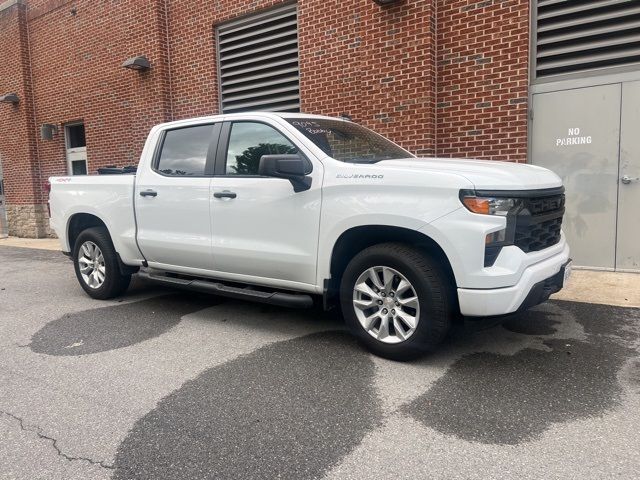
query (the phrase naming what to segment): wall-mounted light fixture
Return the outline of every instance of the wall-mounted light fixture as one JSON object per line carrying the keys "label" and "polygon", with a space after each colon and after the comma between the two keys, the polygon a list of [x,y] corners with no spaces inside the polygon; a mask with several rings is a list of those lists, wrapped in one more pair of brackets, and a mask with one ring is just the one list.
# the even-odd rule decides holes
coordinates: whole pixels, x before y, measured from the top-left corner
{"label": "wall-mounted light fixture", "polygon": [[122,67],[134,70],[143,71],[150,69],[151,65],[148,59],[144,56],[135,56],[137,57],[132,57],[126,60],[122,65]]}
{"label": "wall-mounted light fixture", "polygon": [[17,94],[13,93],[9,93],[0,96],[0,102],[5,103],[17,104],[20,100]]}
{"label": "wall-mounted light fixture", "polygon": [[386,6],[399,3],[403,0],[374,0],[375,3],[381,6]]}
{"label": "wall-mounted light fixture", "polygon": [[52,140],[54,135],[57,134],[58,129],[56,125],[54,124],[42,124],[40,127],[40,135],[42,140]]}

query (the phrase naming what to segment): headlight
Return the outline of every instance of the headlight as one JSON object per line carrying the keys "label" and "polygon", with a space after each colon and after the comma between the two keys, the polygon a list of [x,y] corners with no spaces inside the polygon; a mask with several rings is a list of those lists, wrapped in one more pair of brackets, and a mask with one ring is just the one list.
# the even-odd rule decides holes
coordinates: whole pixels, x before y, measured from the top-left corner
{"label": "headlight", "polygon": [[474,192],[466,191],[462,191],[460,197],[463,204],[469,211],[479,214],[491,215],[506,216],[515,211],[521,205],[521,200],[516,198],[500,197],[486,197],[476,196]]}
{"label": "headlight", "polygon": [[505,217],[506,221],[505,228],[489,233],[485,237],[485,248],[484,267],[490,267],[494,264],[502,248],[514,244],[516,221],[517,216],[524,206],[523,199],[509,196],[507,191],[504,196],[488,192],[478,192],[471,190],[460,190],[460,199],[463,205],[470,211],[477,214],[490,215]]}

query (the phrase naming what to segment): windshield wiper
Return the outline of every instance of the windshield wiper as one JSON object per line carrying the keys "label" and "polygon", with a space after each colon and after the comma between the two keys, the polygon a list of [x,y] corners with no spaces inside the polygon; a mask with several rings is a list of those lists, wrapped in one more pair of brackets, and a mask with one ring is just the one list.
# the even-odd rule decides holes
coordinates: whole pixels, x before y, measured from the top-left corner
{"label": "windshield wiper", "polygon": [[347,163],[367,164],[371,163],[375,163],[379,160],[374,159],[356,158],[352,158],[347,161]]}
{"label": "windshield wiper", "polygon": [[370,158],[363,158],[359,157],[353,158],[348,160],[348,163],[356,163],[371,164],[379,162],[385,160],[396,158],[393,156],[386,155],[388,156],[384,156],[372,159]]}

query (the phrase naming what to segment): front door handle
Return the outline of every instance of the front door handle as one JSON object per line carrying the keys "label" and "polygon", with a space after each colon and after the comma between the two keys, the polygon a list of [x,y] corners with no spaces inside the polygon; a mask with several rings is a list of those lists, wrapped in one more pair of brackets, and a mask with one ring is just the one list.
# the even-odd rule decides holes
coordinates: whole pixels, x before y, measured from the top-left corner
{"label": "front door handle", "polygon": [[228,190],[225,190],[221,192],[215,192],[214,195],[215,198],[228,198],[235,199],[237,196],[237,194]]}
{"label": "front door handle", "polygon": [[148,196],[152,197],[156,197],[157,196],[157,192],[153,190],[149,189],[147,190],[141,191],[139,192],[140,196],[144,197],[148,197]]}
{"label": "front door handle", "polygon": [[624,184],[630,184],[631,182],[640,180],[640,178],[631,178],[630,176],[626,175],[625,175],[621,177],[621,182]]}

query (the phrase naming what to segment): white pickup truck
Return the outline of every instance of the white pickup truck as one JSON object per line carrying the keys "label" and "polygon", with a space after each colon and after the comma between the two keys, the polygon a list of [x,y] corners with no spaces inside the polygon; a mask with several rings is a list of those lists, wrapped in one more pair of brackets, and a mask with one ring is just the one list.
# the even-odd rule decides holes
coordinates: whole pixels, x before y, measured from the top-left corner
{"label": "white pickup truck", "polygon": [[371,351],[390,358],[407,359],[437,347],[457,317],[503,315],[537,305],[562,287],[570,271],[569,249],[561,229],[565,194],[560,178],[545,168],[515,163],[453,159],[418,158],[382,136],[345,119],[299,114],[241,113],[177,121],[155,126],[148,136],[137,170],[115,169],[107,175],[51,177],[51,225],[59,237],[63,251],[72,257],[80,284],[92,298],[107,299],[124,293],[133,273],[172,286],[293,307],[309,307],[321,296],[326,308],[339,304],[349,328]]}

